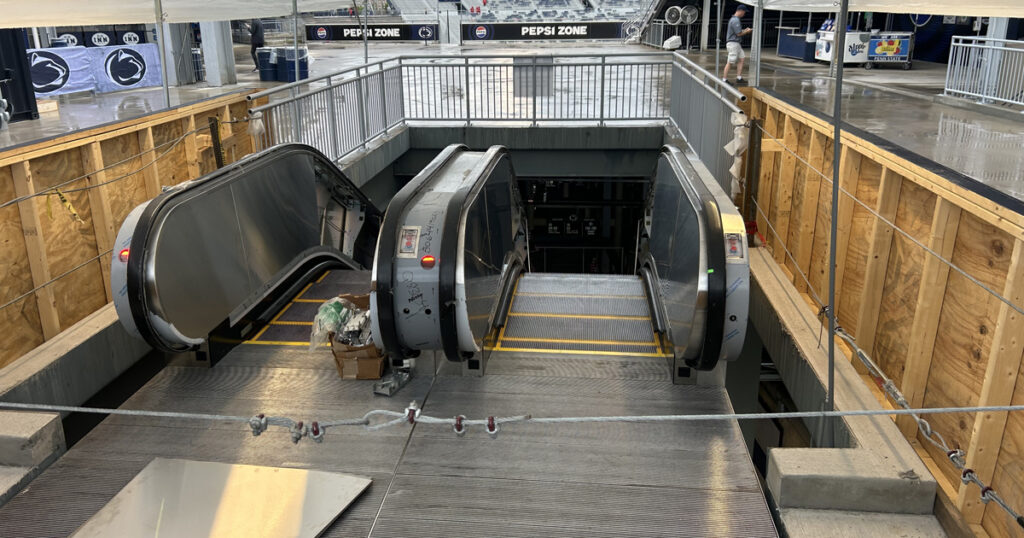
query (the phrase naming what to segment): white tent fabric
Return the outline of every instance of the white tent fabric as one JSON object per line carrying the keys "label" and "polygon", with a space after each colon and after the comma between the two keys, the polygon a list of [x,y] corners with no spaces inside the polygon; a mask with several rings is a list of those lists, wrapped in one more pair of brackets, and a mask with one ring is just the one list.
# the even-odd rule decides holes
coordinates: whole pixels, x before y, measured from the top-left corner
{"label": "white tent fabric", "polygon": [[[0,0],[0,28],[9,28],[153,23],[157,20],[154,0]],[[233,20],[260,17],[275,17],[292,15],[293,0],[162,0],[162,7],[166,21],[171,23]],[[299,12],[337,9],[347,4],[338,0],[298,0]]]}
{"label": "white tent fabric", "polygon": [[[978,0],[974,1],[958,0],[849,0],[849,12],[926,14],[960,16],[1009,17],[1024,17],[1024,0]],[[799,12],[839,12],[838,0],[762,0],[763,9]],[[758,0],[738,0],[752,6],[758,5]]]}

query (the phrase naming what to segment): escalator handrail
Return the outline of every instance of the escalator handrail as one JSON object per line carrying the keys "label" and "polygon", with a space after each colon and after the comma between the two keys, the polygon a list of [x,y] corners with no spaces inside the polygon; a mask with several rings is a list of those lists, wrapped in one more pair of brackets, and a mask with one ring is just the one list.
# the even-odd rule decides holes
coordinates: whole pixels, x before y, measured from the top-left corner
{"label": "escalator handrail", "polygon": [[[246,157],[233,164],[217,170],[205,176],[179,184],[164,191],[148,203],[137,223],[128,249],[132,254],[126,262],[126,291],[132,318],[139,333],[150,344],[170,352],[186,351],[164,341],[150,321],[150,311],[154,306],[148,299],[146,280],[149,258],[148,253],[154,230],[158,229],[168,212],[183,195],[200,196],[205,193],[245,177],[247,172],[295,153],[311,154],[325,165],[336,166],[316,148],[302,144],[283,144]],[[358,188],[354,191],[368,207],[374,207],[372,203]],[[347,260],[339,251],[338,261]],[[267,292],[276,288],[271,284]],[[284,280],[289,275],[278,275]],[[338,174],[347,178],[341,171],[337,170]],[[162,312],[155,313],[162,318]],[[306,259],[303,264],[310,262]]]}
{"label": "escalator handrail", "polygon": [[393,288],[394,290],[394,266],[393,259],[398,243],[399,229],[402,225],[410,201],[432,184],[438,172],[459,153],[469,149],[463,144],[452,144],[447,147],[392,198],[385,213],[378,239],[374,270],[375,279],[371,286],[376,293],[376,304],[370,306],[377,311],[381,343],[387,351],[400,354],[405,359],[406,352],[399,339],[395,322]]}
{"label": "escalator handrail", "polygon": [[[452,361],[462,361],[459,351],[457,319],[457,274],[463,259],[461,251],[464,247],[466,219],[470,208],[500,162],[508,158],[508,150],[503,146],[491,146],[470,173],[476,178],[472,184],[465,186],[453,194],[448,203],[439,253],[441,261],[438,286],[440,311],[439,318],[442,347],[447,358]],[[514,171],[510,180],[510,188],[516,190]]]}
{"label": "escalator handrail", "polygon": [[[666,145],[661,152],[667,159],[692,203],[698,210],[701,221],[707,264],[707,302],[703,343],[700,354],[695,358],[686,359],[688,366],[701,370],[711,370],[717,365],[723,344],[726,309],[726,262],[724,234],[719,206],[715,197],[703,182],[682,151],[675,147]],[[693,181],[685,181],[684,178],[693,178]]]}

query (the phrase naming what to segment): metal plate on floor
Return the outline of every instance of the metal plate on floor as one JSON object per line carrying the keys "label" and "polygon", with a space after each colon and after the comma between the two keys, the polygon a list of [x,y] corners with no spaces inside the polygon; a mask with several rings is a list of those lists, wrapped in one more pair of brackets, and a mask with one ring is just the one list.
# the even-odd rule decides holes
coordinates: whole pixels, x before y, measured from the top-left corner
{"label": "metal plate on floor", "polygon": [[371,479],[332,472],[156,458],[99,511],[74,533],[74,537],[143,536],[178,537],[225,537],[229,536],[264,537],[288,536],[315,537],[336,519],[371,483]]}

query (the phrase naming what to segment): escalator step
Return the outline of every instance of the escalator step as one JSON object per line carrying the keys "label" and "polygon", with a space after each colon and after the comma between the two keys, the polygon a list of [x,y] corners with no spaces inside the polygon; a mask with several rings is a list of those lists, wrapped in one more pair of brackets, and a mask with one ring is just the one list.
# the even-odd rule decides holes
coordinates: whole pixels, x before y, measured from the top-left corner
{"label": "escalator step", "polygon": [[552,314],[615,315],[649,317],[649,311],[646,298],[642,296],[636,297],[549,295],[532,295],[517,293],[512,305],[511,313],[547,313]]}
{"label": "escalator step", "polygon": [[631,318],[610,316],[606,318],[586,318],[575,316],[526,316],[513,314],[508,317],[503,336],[507,338],[526,338],[564,340],[614,341],[628,343],[641,343],[646,344],[654,342],[653,328],[648,318]]}

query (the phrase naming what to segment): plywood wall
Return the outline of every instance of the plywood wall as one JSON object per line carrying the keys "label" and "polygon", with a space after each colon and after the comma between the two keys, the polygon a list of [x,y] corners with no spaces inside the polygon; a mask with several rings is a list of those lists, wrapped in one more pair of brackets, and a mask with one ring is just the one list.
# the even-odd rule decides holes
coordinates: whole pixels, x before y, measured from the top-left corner
{"label": "plywood wall", "polygon": [[[118,228],[132,208],[160,193],[160,188],[198,177],[216,168],[207,118],[217,117],[227,164],[250,154],[254,146],[247,132],[247,92],[237,92],[175,109],[166,110],[129,121],[78,132],[48,141],[0,152],[0,204],[29,194],[46,193],[0,209],[0,275],[0,317],[0,368],[104,306],[112,298],[109,285],[110,251]],[[184,136],[197,127],[200,131]]]}
{"label": "plywood wall", "polygon": [[[837,209],[836,311],[838,322],[896,383],[913,407],[1024,404],[1024,317],[984,288],[1024,306],[1024,217],[905,159],[849,133],[844,133],[839,186],[851,195],[841,195]],[[751,116],[764,128],[755,193],[757,227],[775,261],[792,277],[793,285],[807,296],[808,308],[817,308],[816,299],[825,301],[829,276],[828,256],[831,220],[832,128],[828,121],[757,90],[751,90]],[[933,428],[944,436],[951,447],[966,451],[967,465],[1014,506],[1024,507],[1024,413],[959,413],[928,416]],[[1024,537],[1024,532],[993,503],[981,504],[977,485],[962,485],[959,473],[931,443],[919,442],[921,456],[935,461],[944,495],[957,507],[965,522],[980,535]],[[908,439],[922,441],[912,420],[897,421]],[[925,251],[924,244],[957,268]]]}

